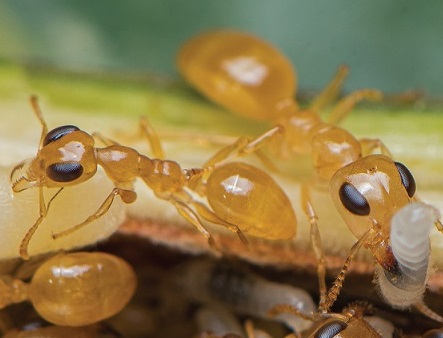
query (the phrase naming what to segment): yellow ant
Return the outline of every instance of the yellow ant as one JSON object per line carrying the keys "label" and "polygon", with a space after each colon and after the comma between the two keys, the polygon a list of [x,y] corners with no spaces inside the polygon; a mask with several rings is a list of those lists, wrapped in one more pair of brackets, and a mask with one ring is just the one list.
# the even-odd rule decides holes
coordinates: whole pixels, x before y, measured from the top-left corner
{"label": "yellow ant", "polygon": [[114,315],[124,308],[134,294],[136,286],[136,276],[131,266],[119,257],[104,253],[77,252],[57,255],[44,262],[34,273],[32,280],[29,284],[9,276],[0,276],[0,283],[1,292],[0,301],[0,307],[2,308],[11,304],[29,300],[42,318],[51,323],[63,326],[82,326],[96,323]]}
{"label": "yellow ant", "polygon": [[[69,229],[52,235],[54,239],[71,234],[102,216],[108,211],[117,195],[126,203],[133,203],[138,198],[133,188],[134,180],[140,177],[158,198],[171,202],[182,217],[195,226],[207,239],[210,245],[214,246],[213,238],[201,222],[199,216],[210,222],[223,226],[237,234],[244,244],[249,243],[243,233],[274,240],[293,238],[296,230],[296,218],[289,199],[281,188],[267,173],[246,163],[236,162],[226,163],[230,154],[239,155],[255,151],[256,139],[251,142],[245,138],[241,138],[235,143],[218,152],[201,168],[183,170],[176,161],[164,160],[158,136],[154,133],[146,120],[142,120],[141,124],[150,143],[156,145],[153,149],[157,159],[152,159],[140,154],[134,149],[118,144],[99,135],[95,135],[107,146],[103,148],[96,148],[93,136],[72,125],[61,126],[49,132],[46,123],[38,106],[36,97],[32,96],[30,100],[34,111],[42,126],[42,131],[39,150],[35,158],[30,161],[18,164],[11,173],[12,188],[15,193],[31,188],[39,188],[39,217],[23,238],[20,247],[20,256],[28,260],[28,245],[33,235],[46,216],[52,202],[64,188],[82,183],[95,175],[98,166],[101,166],[115,187],[97,210],[83,222]],[[195,200],[187,190],[192,190],[206,197],[212,210],[202,203]],[[59,188],[47,204],[44,199],[43,188]],[[192,210],[191,205],[195,207],[196,211]]]}
{"label": "yellow ant", "polygon": [[[267,43],[253,36],[241,32],[220,30],[202,34],[186,42],[178,53],[177,62],[179,70],[188,82],[212,100],[238,114],[255,119],[270,121],[285,128],[283,133],[266,132],[266,136],[257,138],[261,143],[257,147],[270,142],[270,150],[287,157],[302,153],[310,153],[315,174],[312,181],[302,183],[301,192],[302,208],[310,223],[312,244],[318,264],[318,275],[320,287],[320,312],[328,312],[338,296],[351,260],[362,246],[369,249],[378,263],[384,268],[392,272],[397,266],[390,247],[390,224],[392,217],[404,207],[416,200],[414,178],[406,166],[391,159],[391,153],[378,138],[357,140],[351,133],[335,125],[349,114],[354,105],[363,99],[378,100],[383,96],[378,90],[365,89],[354,92],[340,100],[333,109],[327,122],[322,121],[318,112],[332,102],[337,96],[347,73],[347,67],[340,67],[336,76],[307,109],[300,109],[294,98],[296,87],[296,77],[291,64],[280,52]],[[330,290],[326,294],[325,273],[325,262],[317,223],[318,219],[310,195],[315,186],[329,182],[331,195],[335,205],[348,227],[358,240],[353,246],[343,267]],[[442,231],[442,224],[435,220],[438,230]],[[378,148],[382,154],[373,154]]]}

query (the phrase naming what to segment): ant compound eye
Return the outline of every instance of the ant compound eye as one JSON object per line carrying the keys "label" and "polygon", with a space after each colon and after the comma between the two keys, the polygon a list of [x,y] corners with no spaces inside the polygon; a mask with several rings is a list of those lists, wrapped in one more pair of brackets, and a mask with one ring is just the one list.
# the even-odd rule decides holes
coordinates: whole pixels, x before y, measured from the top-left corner
{"label": "ant compound eye", "polygon": [[336,320],[328,323],[322,326],[316,333],[314,338],[332,338],[336,335],[342,331],[347,328],[347,324],[341,321]]}
{"label": "ant compound eye", "polygon": [[83,168],[80,163],[74,162],[70,162],[66,163],[56,163],[49,166],[46,171],[47,176],[52,180],[58,182],[69,182],[73,181],[81,176],[83,172]]}
{"label": "ant compound eye", "polygon": [[364,216],[369,215],[370,211],[370,207],[365,197],[352,185],[348,183],[344,183],[341,187],[339,191],[339,196],[342,203],[348,211],[354,214]]}
{"label": "ant compound eye", "polygon": [[416,189],[416,186],[415,181],[413,176],[406,166],[401,163],[397,162],[394,162],[401,177],[401,179],[402,183],[406,190],[409,196],[409,197],[413,197],[415,193]]}
{"label": "ant compound eye", "polygon": [[53,142],[70,133],[79,130],[79,128],[75,126],[71,125],[64,125],[66,126],[61,126],[54,129],[47,133],[43,141],[43,146],[45,146],[52,142]]}

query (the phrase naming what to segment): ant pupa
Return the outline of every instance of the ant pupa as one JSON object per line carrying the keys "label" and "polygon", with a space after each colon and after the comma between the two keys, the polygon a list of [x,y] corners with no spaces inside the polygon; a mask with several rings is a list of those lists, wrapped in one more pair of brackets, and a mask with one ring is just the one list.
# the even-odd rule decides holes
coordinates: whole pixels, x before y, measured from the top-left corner
{"label": "ant pupa", "polygon": [[29,300],[39,315],[47,321],[60,326],[82,326],[96,323],[114,315],[124,308],[134,294],[136,286],[136,276],[131,266],[119,257],[104,253],[97,252],[93,253],[77,252],[78,253],[59,254],[49,259],[40,266],[35,272],[30,283],[26,283],[19,279],[15,279],[10,276],[0,276],[1,295],[0,300],[0,308],[6,307],[11,304]]}
{"label": "ant pupa", "polygon": [[394,215],[392,219],[390,240],[392,253],[395,258],[393,262],[393,267],[387,268],[377,267],[377,281],[382,295],[388,303],[394,307],[402,309],[411,307],[415,307],[425,315],[438,321],[443,322],[443,318],[427,308],[423,302],[423,295],[426,289],[429,269],[430,246],[429,233],[440,216],[438,210],[431,206],[420,202],[417,202],[406,206]]}
{"label": "ant pupa", "polygon": [[[392,257],[389,244],[390,220],[397,211],[415,200],[415,181],[406,166],[391,159],[393,155],[379,139],[358,139],[346,130],[335,125],[350,113],[355,104],[364,99],[376,101],[381,99],[382,95],[380,91],[369,89],[355,91],[341,99],[333,108],[327,121],[323,121],[318,112],[336,99],[348,70],[341,66],[336,76],[307,109],[300,109],[294,98],[296,87],[296,76],[291,64],[280,52],[267,43],[251,35],[234,31],[220,30],[202,34],[186,42],[180,50],[177,59],[178,68],[187,81],[212,100],[234,112],[255,119],[267,120],[283,127],[284,133],[266,133],[266,137],[259,137],[261,145],[268,144],[271,152],[288,157],[293,157],[300,154],[310,154],[314,173],[312,179],[301,183],[301,206],[311,226],[311,241],[318,264],[318,275],[320,286],[320,308],[326,313],[335,301],[343,283],[349,264],[361,247],[369,248],[380,266],[388,266]],[[318,218],[310,193],[319,186],[324,186],[329,183],[331,195],[337,210],[358,241],[351,249],[342,270],[328,293],[325,284],[325,264],[318,227]],[[436,221],[437,228],[441,231],[443,227]]]}
{"label": "ant pupa", "polygon": [[[312,313],[315,309],[315,305],[309,294],[302,289],[279,283],[269,281],[251,272],[224,262],[217,263],[209,260],[198,260],[186,263],[175,270],[173,279],[188,298],[199,303],[226,307],[234,312],[257,317],[266,318],[269,310],[275,306],[283,303],[292,305],[303,313]],[[282,322],[294,330],[304,330],[311,326],[311,322],[300,317],[283,313],[273,319]]]}
{"label": "ant pupa", "polygon": [[[60,126],[48,132],[48,128],[37,103],[37,99],[34,95],[30,101],[34,111],[42,126],[40,145],[37,155],[30,161],[16,165],[11,174],[12,190],[16,193],[32,188],[38,188],[39,196],[39,217],[23,238],[20,248],[20,255],[25,259],[29,258],[28,245],[35,232],[46,217],[52,203],[65,187],[75,186],[92,178],[96,173],[98,166],[102,167],[115,186],[98,209],[81,223],[61,232],[53,234],[54,239],[69,235],[98,219],[108,212],[116,196],[126,203],[133,203],[138,198],[133,186],[136,179],[140,178],[154,192],[157,197],[172,203],[180,215],[199,230],[207,239],[210,245],[214,247],[214,241],[211,235],[200,220],[201,217],[212,223],[220,225],[237,234],[243,243],[249,244],[243,233],[269,239],[289,239],[295,235],[297,221],[291,204],[286,194],[273,178],[263,171],[246,163],[226,161],[228,157],[236,154],[240,155],[247,149],[253,153],[256,143],[243,138],[214,155],[203,168],[183,170],[177,162],[163,159],[158,147],[153,149],[158,158],[152,159],[139,153],[135,150],[98,136],[107,146],[103,148],[96,148],[93,136],[72,125]],[[148,122],[142,119],[142,126],[151,144],[161,144],[156,134],[149,132]],[[194,199],[188,190],[193,190],[206,198],[212,210],[204,204]],[[57,192],[46,203],[43,188],[58,188]]]}
{"label": "ant pupa", "polygon": [[205,306],[198,310],[195,316],[199,332],[207,332],[212,335],[217,336],[223,336],[227,334],[234,334],[240,337],[244,335],[244,331],[241,324],[235,316],[228,310],[221,306],[216,306],[212,305],[210,306]]}
{"label": "ant pupa", "polygon": [[[173,280],[190,300],[218,309],[222,307],[239,314],[260,318],[267,318],[271,315],[273,320],[281,322],[300,337],[332,338],[331,332],[342,333],[344,337],[356,337],[355,332],[360,332],[362,338],[393,338],[388,334],[394,330],[392,324],[378,317],[366,316],[369,306],[365,304],[352,304],[345,309],[342,314],[316,312],[312,298],[304,290],[288,285],[268,281],[251,272],[224,262],[214,262],[207,260],[197,260],[182,265],[175,270]],[[381,336],[382,331],[386,334]]]}

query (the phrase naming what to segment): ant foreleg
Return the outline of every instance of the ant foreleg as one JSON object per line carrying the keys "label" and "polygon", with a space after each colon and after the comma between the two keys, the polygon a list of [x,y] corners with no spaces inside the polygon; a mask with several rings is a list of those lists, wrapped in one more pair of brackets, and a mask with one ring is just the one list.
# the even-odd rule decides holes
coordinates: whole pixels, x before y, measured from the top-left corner
{"label": "ant foreleg", "polygon": [[320,299],[319,304],[323,304],[326,300],[326,266],[320,233],[318,227],[318,217],[315,212],[312,205],[309,191],[310,187],[306,182],[301,188],[301,199],[302,207],[304,212],[307,217],[310,224],[310,231],[311,243],[317,262],[317,271],[319,287],[319,291]]}
{"label": "ant foreleg", "polygon": [[59,194],[64,188],[61,188],[52,196],[47,205],[45,204],[43,192],[43,187],[39,187],[39,217],[32,227],[28,231],[22,240],[20,247],[20,256],[25,260],[29,260],[28,247],[30,241],[37,229],[40,224],[47,215],[49,209],[52,202]]}
{"label": "ant foreleg", "polygon": [[38,100],[37,96],[33,95],[30,98],[30,102],[32,107],[35,114],[42,126],[42,130],[39,145],[39,149],[41,149],[43,144],[43,141],[48,132],[48,128],[38,104]]}
{"label": "ant foreleg", "polygon": [[340,65],[334,77],[322,91],[314,100],[312,104],[310,105],[309,109],[315,112],[319,112],[336,100],[336,99],[340,92],[342,88],[344,82],[349,72],[349,68],[345,65]]}
{"label": "ant foreleg", "polygon": [[130,203],[134,201],[137,195],[134,191],[121,189],[119,188],[114,188],[108,196],[94,214],[90,215],[86,220],[79,224],[66,230],[60,232],[52,235],[53,239],[57,239],[68,235],[73,233],[78,230],[101,217],[108,212],[115,198],[115,196],[120,195],[121,199],[126,203]]}
{"label": "ant foreleg", "polygon": [[324,303],[320,303],[319,308],[320,311],[325,313],[329,312],[330,309],[336,300],[340,292],[344,282],[347,272],[349,268],[350,264],[359,250],[367,241],[374,233],[374,228],[370,228],[351,248],[349,254],[340,272],[336,278],[332,286],[329,290],[326,296],[326,300]]}
{"label": "ant foreleg", "polygon": [[362,147],[363,156],[365,156],[371,154],[377,149],[379,149],[380,153],[391,158],[393,158],[392,154],[382,141],[380,139],[376,139],[364,138],[359,140],[360,143]]}
{"label": "ant foreleg", "polygon": [[140,120],[140,128],[142,132],[147,139],[150,145],[152,151],[155,157],[159,159],[164,159],[165,157],[163,148],[159,137],[155,130],[149,122],[147,118],[143,116]]}
{"label": "ant foreleg", "polygon": [[384,95],[380,91],[371,89],[363,89],[361,90],[355,91],[349,94],[340,100],[335,106],[331,112],[328,119],[328,123],[333,124],[338,124],[345,118],[349,115],[351,111],[357,103],[363,100],[376,101],[380,101]]}
{"label": "ant foreleg", "polygon": [[236,156],[231,154],[236,154],[249,143],[249,139],[246,137],[240,137],[233,143],[224,147],[211,157],[203,166],[203,168],[207,168],[219,163],[225,160],[231,156]]}
{"label": "ant foreleg", "polygon": [[104,144],[105,146],[120,145],[119,143],[111,139],[106,137],[99,132],[95,132],[91,134],[93,138],[98,140]]}

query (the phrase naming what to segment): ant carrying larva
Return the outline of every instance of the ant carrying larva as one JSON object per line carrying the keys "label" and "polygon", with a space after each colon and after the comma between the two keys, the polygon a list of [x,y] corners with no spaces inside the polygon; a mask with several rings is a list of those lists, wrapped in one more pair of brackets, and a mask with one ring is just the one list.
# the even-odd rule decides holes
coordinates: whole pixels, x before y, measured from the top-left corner
{"label": "ant carrying larva", "polygon": [[[368,248],[380,266],[390,269],[394,260],[389,241],[391,219],[401,209],[416,200],[414,178],[406,166],[393,160],[390,151],[379,139],[358,139],[346,130],[335,125],[350,113],[355,104],[364,99],[375,101],[382,99],[381,91],[369,89],[360,90],[347,95],[336,104],[326,122],[319,116],[319,111],[326,107],[336,99],[348,71],[347,67],[340,67],[335,77],[308,108],[301,110],[294,98],[296,87],[296,75],[290,62],[277,50],[266,42],[246,33],[226,30],[220,30],[202,34],[186,42],[179,51],[177,59],[178,68],[187,81],[212,100],[238,114],[258,120],[267,120],[284,128],[283,133],[272,133],[268,131],[265,136],[259,138],[262,144],[268,144],[271,152],[287,158],[302,153],[311,155],[314,176],[301,184],[301,206],[311,226],[311,234],[314,253],[318,262],[318,274],[320,286],[320,310],[327,313],[336,299],[342,286],[350,263],[361,247]],[[331,288],[327,293],[325,282],[325,264],[318,226],[318,217],[310,195],[318,185],[323,186],[329,184],[331,195],[336,208],[350,230],[359,241],[352,247],[344,265]],[[440,232],[443,228],[437,219],[436,225]],[[377,150],[382,154],[374,154]]]}

